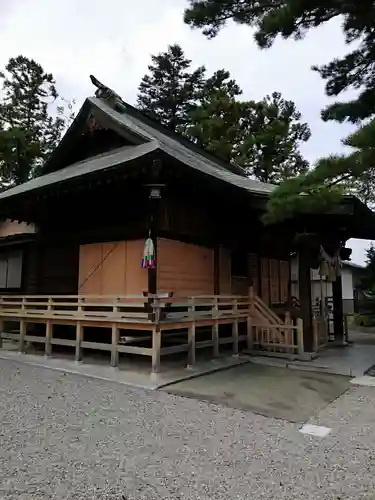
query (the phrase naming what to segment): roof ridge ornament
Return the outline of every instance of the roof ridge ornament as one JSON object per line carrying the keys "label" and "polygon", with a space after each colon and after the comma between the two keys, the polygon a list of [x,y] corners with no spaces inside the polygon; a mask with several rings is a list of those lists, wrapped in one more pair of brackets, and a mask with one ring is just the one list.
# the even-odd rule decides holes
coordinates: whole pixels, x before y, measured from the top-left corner
{"label": "roof ridge ornament", "polygon": [[126,104],[118,94],[110,88],[106,86],[102,83],[94,76],[90,74],[90,79],[93,84],[97,89],[95,92],[95,96],[99,99],[105,100],[111,107],[117,111],[122,112],[126,111]]}

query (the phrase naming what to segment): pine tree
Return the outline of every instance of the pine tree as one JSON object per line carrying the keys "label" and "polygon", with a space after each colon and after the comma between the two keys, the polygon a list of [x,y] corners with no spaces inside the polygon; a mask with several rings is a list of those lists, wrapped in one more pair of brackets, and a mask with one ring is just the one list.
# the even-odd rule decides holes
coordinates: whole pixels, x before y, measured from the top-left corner
{"label": "pine tree", "polygon": [[266,182],[280,182],[284,179],[305,171],[308,166],[299,151],[299,144],[309,139],[310,131],[307,125],[300,122],[301,118],[293,102],[284,100],[278,92],[260,102],[239,100],[243,90],[225,69],[217,70],[210,78],[205,78],[205,68],[200,68],[192,73],[188,71],[192,62],[186,59],[182,50],[178,45],[171,45],[167,52],[152,57],[154,65],[149,67],[150,75],[146,75],[142,80],[139,88],[138,103],[139,108],[170,129],[178,132],[205,149],[226,161],[235,163],[242,167],[248,175]]}
{"label": "pine tree", "polygon": [[205,71],[205,67],[200,67],[193,71],[190,70],[191,64],[191,60],[186,58],[182,49],[179,45],[171,45],[166,52],[151,56],[153,64],[148,67],[150,74],[146,74],[140,83],[138,95],[138,108],[173,131],[177,131],[183,128],[188,120],[188,115],[194,108],[203,88]]}
{"label": "pine tree", "polygon": [[191,115],[192,124],[187,129],[187,134],[207,150],[226,160],[234,163],[243,168],[249,176],[264,182],[278,184],[284,180],[306,171],[308,167],[308,163],[302,156],[299,150],[300,143],[307,141],[311,135],[308,125],[300,122],[301,116],[293,102],[284,100],[279,93],[274,93],[259,102],[251,101],[240,101],[236,99],[238,92],[232,93],[222,85],[222,90],[216,89],[206,94],[201,104]]}
{"label": "pine tree", "polygon": [[232,161],[234,148],[240,139],[240,129],[239,122],[241,118],[241,104],[235,99],[243,93],[236,81],[230,78],[230,73],[224,70],[219,70],[211,77],[206,80],[197,107],[189,113],[189,120],[184,129],[184,134],[209,152],[217,156],[226,161]]}
{"label": "pine tree", "polygon": [[[343,142],[354,149],[350,155],[334,156],[320,160],[311,172],[275,191],[275,199],[271,201],[267,218],[269,221],[284,218],[303,208],[322,208],[339,199],[343,192],[352,192],[360,196],[365,202],[373,201],[373,197],[368,195],[366,182],[374,176],[373,171],[375,163],[375,38],[373,33],[375,20],[375,5],[373,0],[339,0],[317,1],[301,0],[297,2],[293,0],[281,0],[273,3],[268,0],[190,0],[190,7],[185,12],[185,22],[195,27],[202,28],[205,34],[210,37],[215,36],[228,20],[255,27],[255,39],[262,48],[270,47],[277,37],[301,39],[307,31],[339,16],[343,20],[342,25],[347,44],[356,42],[355,47],[346,56],[336,59],[321,67],[313,67],[326,82],[326,93],[330,96],[337,96],[346,89],[352,88],[358,91],[358,97],[348,102],[337,102],[322,111],[322,118],[326,120],[347,121],[358,124],[367,119],[371,119]],[[298,193],[304,193],[310,196],[299,197]]]}
{"label": "pine tree", "polygon": [[38,170],[54,148],[59,140],[66,124],[66,120],[63,116],[64,110],[62,106],[55,108],[55,117],[49,112],[51,107],[55,104],[58,97],[53,76],[45,71],[38,63],[23,56],[10,59],[5,68],[5,72],[0,74],[3,90],[3,95],[0,104],[0,186],[4,188],[23,183],[36,174]]}
{"label": "pine tree", "polygon": [[295,103],[283,99],[280,93],[274,92],[271,96],[267,96],[260,102],[250,101],[242,104],[242,112],[241,127],[242,141],[236,152],[235,161],[246,170],[248,174],[263,182],[279,184],[285,180],[307,171],[308,163],[303,157],[299,149],[300,144],[309,140],[311,133],[307,123],[301,123],[301,115],[296,109]]}

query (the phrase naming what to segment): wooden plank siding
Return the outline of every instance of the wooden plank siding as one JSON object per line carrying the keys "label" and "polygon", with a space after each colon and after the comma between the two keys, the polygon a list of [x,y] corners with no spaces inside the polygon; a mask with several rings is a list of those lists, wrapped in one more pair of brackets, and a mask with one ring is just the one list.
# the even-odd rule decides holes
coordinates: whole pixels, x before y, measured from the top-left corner
{"label": "wooden plank siding", "polygon": [[128,295],[141,294],[147,291],[147,271],[141,267],[141,262],[144,244],[143,240],[131,240],[127,241],[81,245],[79,251],[79,272],[78,291],[80,294],[95,295]]}
{"label": "wooden plank siding", "polygon": [[231,295],[231,252],[229,249],[221,247],[219,250],[219,294],[226,295]]}
{"label": "wooden plank siding", "polygon": [[255,295],[259,295],[259,275],[260,271],[259,266],[259,259],[257,254],[251,253],[249,254],[248,255],[248,264],[249,274],[250,280],[254,290]]}
{"label": "wooden plank siding", "polygon": [[271,303],[270,302],[270,274],[269,259],[265,258],[262,258],[261,261],[261,289],[260,291],[262,300],[267,304]]}
{"label": "wooden plank siding", "polygon": [[290,271],[290,263],[287,261],[280,261],[275,259],[261,258],[260,275],[261,288],[260,295],[263,301],[267,304],[278,304],[283,303],[288,299],[289,293]]}
{"label": "wooden plank siding", "polygon": [[177,295],[189,295],[214,294],[214,249],[169,239],[159,238],[158,243],[157,289],[159,293],[172,292]]}
{"label": "wooden plank siding", "polygon": [[[31,266],[37,265],[38,271],[37,282],[38,293],[47,294],[67,294],[76,293],[78,280],[78,264],[79,253],[78,244],[70,242],[58,241],[42,241],[38,242],[36,261]],[[28,272],[33,272],[32,267]]]}

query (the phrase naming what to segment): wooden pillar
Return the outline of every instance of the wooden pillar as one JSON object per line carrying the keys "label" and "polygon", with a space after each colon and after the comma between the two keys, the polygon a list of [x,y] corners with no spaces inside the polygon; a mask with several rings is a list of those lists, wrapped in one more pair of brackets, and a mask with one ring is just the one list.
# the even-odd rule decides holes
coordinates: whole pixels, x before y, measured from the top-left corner
{"label": "wooden pillar", "polygon": [[342,286],[342,279],[341,275],[337,276],[335,281],[332,282],[333,306],[333,317],[334,331],[335,341],[339,343],[344,343],[344,322],[343,309]]}
{"label": "wooden pillar", "polygon": [[195,333],[195,322],[193,322],[190,326],[188,330],[188,367],[191,367],[195,365],[196,355]]}
{"label": "wooden pillar", "polygon": [[239,350],[239,343],[238,322],[238,308],[237,299],[233,299],[233,312],[234,318],[232,326],[232,352],[234,356],[238,356]]}
{"label": "wooden pillar", "polygon": [[157,293],[157,275],[158,259],[157,255],[158,251],[158,234],[159,230],[160,208],[161,200],[162,196],[161,191],[165,184],[160,184],[160,177],[162,166],[160,159],[155,159],[152,164],[150,176],[152,182],[146,186],[149,188],[149,232],[154,244],[155,254],[155,266],[148,269],[148,293],[154,295]]}
{"label": "wooden pillar", "polygon": [[26,323],[24,319],[21,319],[20,322],[20,333],[19,352],[22,353],[23,353],[25,349],[25,341],[26,327]]}
{"label": "wooden pillar", "polygon": [[79,320],[76,325],[76,338],[75,357],[75,361],[79,363],[82,359],[82,351],[81,346],[83,334],[83,328]]}
{"label": "wooden pillar", "polygon": [[313,352],[314,344],[313,333],[311,287],[311,271],[310,269],[311,261],[309,257],[309,249],[303,246],[298,253],[298,282],[299,292],[300,312],[300,316],[303,322],[303,343],[305,352]]}
{"label": "wooden pillar", "polygon": [[45,355],[49,357],[52,353],[52,341],[53,327],[52,322],[51,320],[47,320],[46,327],[46,334],[45,351]]}
{"label": "wooden pillar", "polygon": [[112,330],[111,357],[111,366],[113,367],[117,367],[119,363],[119,353],[117,349],[118,348],[119,336],[119,330],[116,324],[112,324]]}
{"label": "wooden pillar", "polygon": [[190,319],[191,323],[188,329],[188,367],[192,367],[195,363],[196,357],[196,343],[195,336],[196,332],[195,317],[195,302],[193,297],[189,301],[190,305],[189,306],[189,311]]}
{"label": "wooden pillar", "polygon": [[213,308],[213,317],[216,321],[212,327],[212,333],[213,353],[213,357],[219,357],[219,328],[218,317],[219,313],[218,300],[216,297],[215,302]]}
{"label": "wooden pillar", "polygon": [[160,370],[161,344],[161,333],[160,328],[159,326],[155,326],[152,333],[152,373],[158,373]]}

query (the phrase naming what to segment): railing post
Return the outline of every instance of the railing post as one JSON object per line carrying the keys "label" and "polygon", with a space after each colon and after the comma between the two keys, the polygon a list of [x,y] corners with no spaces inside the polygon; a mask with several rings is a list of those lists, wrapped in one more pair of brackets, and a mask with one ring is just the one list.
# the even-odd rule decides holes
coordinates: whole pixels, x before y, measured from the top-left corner
{"label": "railing post", "polygon": [[158,373],[160,370],[161,347],[161,336],[160,325],[154,325],[153,331],[152,334],[152,373]]}
{"label": "railing post", "polygon": [[19,353],[23,353],[25,349],[25,340],[26,328],[26,324],[23,314],[24,316],[25,308],[25,299],[23,296],[22,300],[21,309],[20,330]]}
{"label": "railing post", "polygon": [[302,356],[304,353],[304,347],[303,328],[303,320],[300,318],[298,318],[297,321],[297,338],[298,354]]}
{"label": "railing post", "polygon": [[119,354],[118,350],[119,334],[119,330],[116,323],[115,325],[115,322],[112,326],[112,330],[111,357],[111,366],[113,367],[117,367],[119,363]]}
{"label": "railing post", "polygon": [[189,317],[191,314],[191,321],[190,325],[188,329],[188,367],[192,367],[195,363],[196,359],[196,352],[195,335],[196,331],[195,318],[195,302],[194,298],[190,298],[189,301],[190,305],[189,306]]}
{"label": "railing post", "polygon": [[82,306],[83,298],[79,296],[78,295],[77,304],[77,312],[80,313],[81,313],[83,309]]}
{"label": "railing post", "polygon": [[212,328],[212,332],[213,352],[213,356],[215,357],[219,357],[219,325],[218,320],[219,312],[218,299],[216,296],[214,299],[214,303],[212,312],[214,321],[214,324]]}
{"label": "railing post", "polygon": [[51,319],[47,319],[46,327],[46,331],[45,350],[45,355],[49,357],[51,356],[52,352],[52,341],[53,327]]}
{"label": "railing post", "polygon": [[[52,321],[49,319],[47,319],[46,326],[46,330],[45,351],[45,356],[51,356],[52,352],[52,342],[51,344],[52,338],[52,330],[53,326],[52,325]],[[48,297],[47,311],[50,312],[52,311],[52,301],[51,297]]]}
{"label": "railing post", "polygon": [[233,308],[232,310],[234,318],[234,321],[232,325],[232,352],[234,356],[238,356],[239,349],[238,328],[238,307],[237,298],[233,299]]}
{"label": "railing post", "polygon": [[152,305],[153,311],[153,319],[152,342],[152,373],[158,373],[160,370],[161,348],[161,333],[160,324],[161,310],[160,301],[158,297],[154,297]]}
{"label": "railing post", "polygon": [[76,337],[75,356],[75,362],[80,362],[82,359],[82,351],[81,346],[83,334],[83,328],[81,323],[78,319],[76,326]]}

